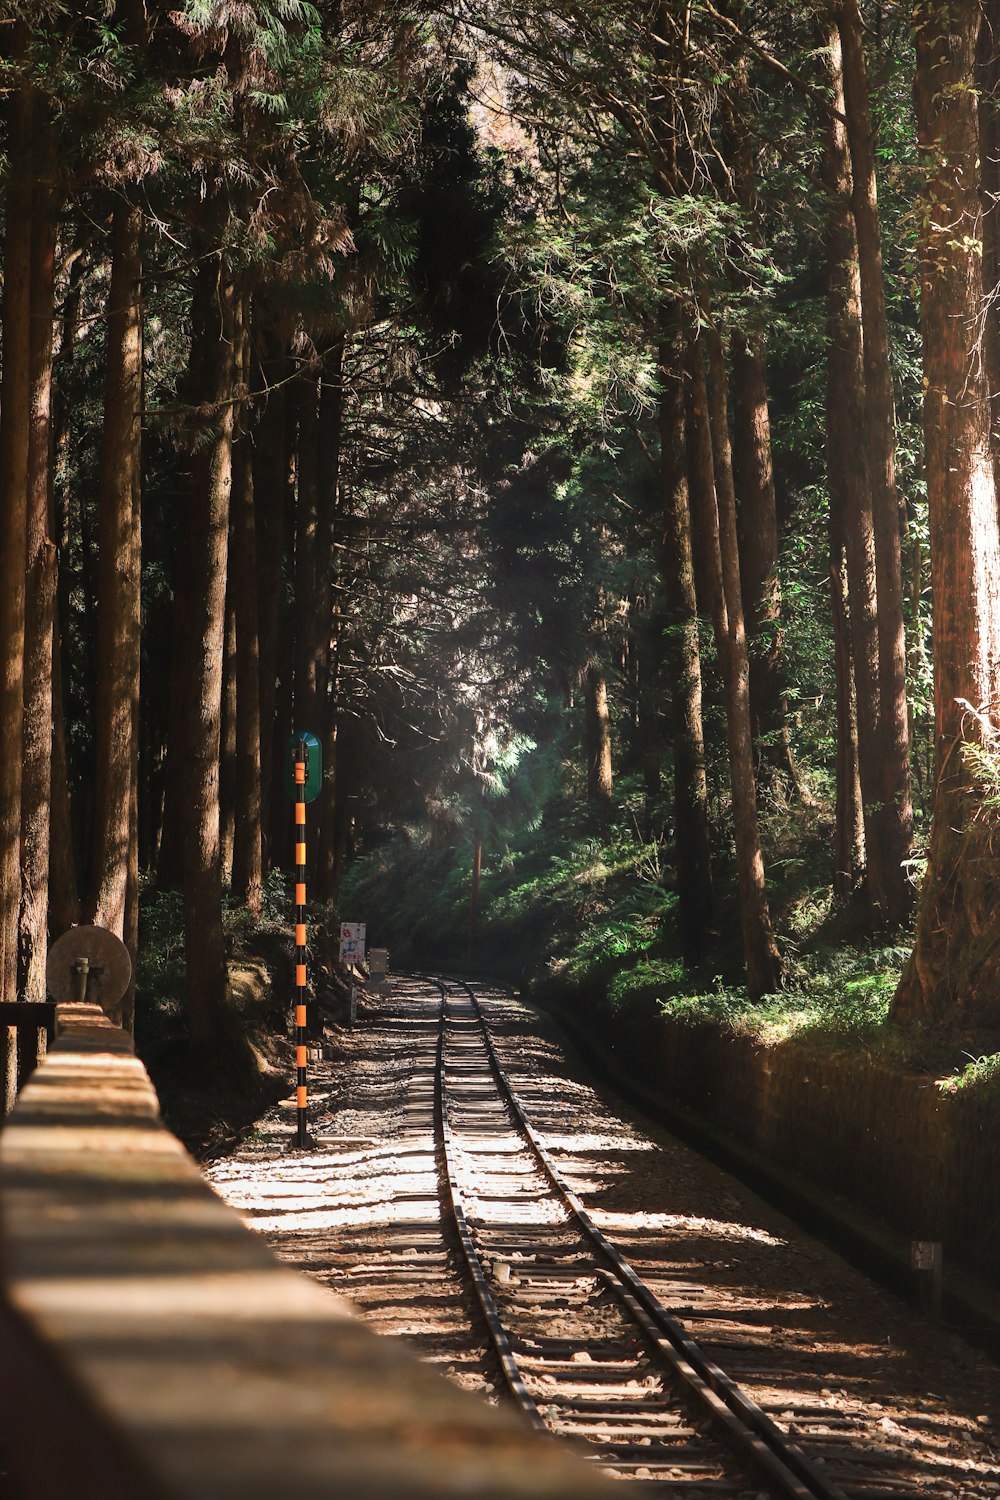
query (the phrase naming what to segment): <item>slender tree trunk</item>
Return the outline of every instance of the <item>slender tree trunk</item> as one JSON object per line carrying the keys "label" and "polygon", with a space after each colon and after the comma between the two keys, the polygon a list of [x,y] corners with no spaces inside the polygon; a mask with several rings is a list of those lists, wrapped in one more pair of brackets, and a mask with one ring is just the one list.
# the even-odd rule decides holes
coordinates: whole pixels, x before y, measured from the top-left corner
{"label": "slender tree trunk", "polygon": [[[7,188],[2,315],[3,321],[3,363],[0,390],[0,1003],[17,999],[18,920],[21,891],[20,854],[22,779],[25,615],[25,573],[30,397],[31,182],[28,152],[33,110],[31,91],[23,87],[16,89],[8,104],[8,150],[10,163]],[[4,1114],[13,1106],[17,1087],[16,1029],[4,1026],[0,1039],[4,1044],[2,1078]],[[14,55],[24,52],[25,23],[15,23]]]}
{"label": "slender tree trunk", "polygon": [[991,403],[991,432],[994,467],[1000,487],[1000,0],[981,0],[982,19],[979,36],[976,81],[979,103],[981,193],[983,201],[982,235],[983,239],[983,286],[984,308],[983,357]]}
{"label": "slender tree trunk", "polygon": [[[759,326],[735,333],[732,340],[733,381],[732,386],[733,470],[737,497],[741,580],[748,643],[752,726],[758,766],[770,765],[787,777],[799,798],[808,803],[812,800],[797,771],[789,737],[783,678],[783,650],[778,572],[779,542],[768,400],[765,332]],[[744,213],[753,220],[758,208],[753,136],[750,126],[752,110],[746,57],[735,57],[725,128],[725,150],[732,167],[736,200]],[[745,295],[752,290],[748,276],[737,282]],[[735,5],[736,19],[740,20],[743,6]]]}
{"label": "slender tree trunk", "polygon": [[[236,798],[237,641],[233,570],[231,562],[228,570],[223,657],[222,724],[220,751],[220,854],[223,886],[227,889],[231,887],[234,857]],[[230,558],[232,555],[232,533],[230,543]]]}
{"label": "slender tree trunk", "polygon": [[70,256],[69,283],[63,302],[59,351],[54,364],[53,414],[54,538],[59,549],[60,561],[57,589],[57,611],[63,637],[60,643],[64,681],[69,673],[67,629],[70,616],[71,571],[67,564],[77,520],[78,499],[71,477],[72,401],[65,392],[71,380],[80,328],[83,281],[88,262],[84,251],[78,250]]}
{"label": "slender tree trunk", "polygon": [[479,913],[482,860],[482,839],[477,837],[474,841],[470,889],[468,947],[470,955],[474,952]]}
{"label": "slender tree trunk", "polygon": [[[30,412],[26,570],[26,618],[22,808],[22,905],[20,919],[20,977],[25,1000],[44,1001],[46,985],[53,705],[53,648],[56,581],[56,549],[50,535],[51,499],[51,418],[55,258],[55,139],[52,126],[46,122],[36,128],[38,166],[32,204],[32,256],[30,302]],[[34,1047],[22,1060],[22,1070],[35,1064]]]}
{"label": "slender tree trunk", "polygon": [[339,763],[338,663],[335,655],[330,665],[330,677],[323,730],[323,795],[321,800],[317,857],[316,885],[319,898],[331,908],[336,904],[339,877],[337,871],[337,806],[341,791],[341,779]]}
{"label": "slender tree trunk", "polygon": [[138,723],[141,611],[141,452],[142,403],[141,210],[123,202],[115,210],[112,233],[112,267],[107,312],[107,364],[99,484],[99,579],[94,850],[89,911],[94,921],[123,939],[130,860],[132,786],[138,780]]}
{"label": "slender tree trunk", "polygon": [[711,407],[706,390],[701,346],[692,339],[688,351],[691,427],[689,450],[693,459],[691,481],[692,506],[711,561],[709,599],[724,687],[735,849],[748,992],[754,1001],[773,991],[780,982],[780,960],[771,928],[758,827],[750,714],[749,669],[742,612],[734,487],[732,480],[724,356],[720,339],[709,330],[706,335],[712,368]]}
{"label": "slender tree trunk", "polygon": [[[866,451],[859,439],[865,420],[864,375],[860,288],[851,200],[850,168],[845,128],[838,118],[830,117],[825,165],[831,205],[827,234],[828,264],[828,313],[827,462],[831,509],[836,511],[845,546],[860,774],[865,834],[869,920],[876,925],[886,908],[885,851],[879,838],[875,815],[881,798],[881,769],[879,765],[879,669],[874,530]],[[830,52],[834,108],[844,113],[838,30],[831,27]]]}
{"label": "slender tree trunk", "polygon": [[914,954],[895,997],[893,1015],[910,1019],[945,1020],[957,1008],[994,1024],[1000,1020],[1000,945],[997,941],[997,887],[992,849],[996,812],[987,806],[975,774],[976,751],[996,756],[1000,697],[1000,528],[990,435],[990,401],[970,331],[979,326],[982,304],[977,98],[970,86],[982,11],[976,0],[953,0],[947,5],[920,0],[914,10],[917,56],[914,97],[925,186],[920,241],[924,364],[924,425],[930,534],[936,748],[935,783],[928,866],[920,903]]}
{"label": "slender tree trunk", "polygon": [[613,787],[610,719],[606,678],[600,666],[593,662],[587,665],[585,676],[585,727],[588,800],[605,813],[610,807]]}
{"label": "slender tree trunk", "polygon": [[180,502],[180,522],[175,550],[174,596],[171,623],[170,674],[165,757],[163,772],[163,806],[157,864],[157,886],[159,890],[182,888],[184,873],[184,777],[189,752],[188,737],[190,718],[190,664],[195,647],[193,635],[196,594],[195,576],[199,563],[189,539],[194,534],[195,524],[193,495],[189,485]]}
{"label": "slender tree trunk", "polygon": [[52,747],[49,888],[49,937],[51,943],[80,920],[81,910],[76,873],[70,790],[70,776],[67,752],[61,650],[53,648],[53,734]]}
{"label": "slender tree trunk", "polygon": [[901,548],[901,512],[896,483],[895,410],[886,312],[873,135],[858,0],[840,0],[838,20],[842,44],[844,101],[851,164],[852,202],[858,252],[864,355],[865,422],[864,431],[872,506],[877,608],[879,710],[877,756],[880,776],[871,816],[879,851],[879,901],[883,924],[891,930],[906,922],[912,909],[914,890],[909,874],[913,822],[910,775]]}
{"label": "slender tree trunk", "polygon": [[843,518],[831,495],[830,524],[830,578],[833,627],[836,711],[835,768],[835,817],[833,890],[838,897],[845,899],[853,895],[862,877],[865,865],[864,832],[858,764],[857,733],[853,667],[846,595],[846,563],[842,531]]}
{"label": "slender tree trunk", "polygon": [[[136,958],[139,947],[139,780],[137,772],[132,778],[130,788],[129,835],[123,941],[132,958],[132,967],[130,981],[119,1009],[121,1027],[131,1034],[135,1029],[135,1003],[137,976]],[[140,732],[138,703],[136,704],[133,738],[137,745]]]}
{"label": "slender tree trunk", "polygon": [[329,900],[331,906],[336,908],[350,845],[352,820],[350,806],[353,784],[353,773],[350,762],[349,754],[345,754],[342,740],[338,744],[337,796],[334,805],[334,858]]}
{"label": "slender tree trunk", "polygon": [[192,601],[194,650],[189,681],[192,711],[185,770],[184,909],[188,1007],[193,1058],[197,1067],[211,1061],[228,988],[222,915],[219,780],[227,563],[232,465],[234,370],[234,290],[221,253],[203,255],[195,289],[192,317],[192,397],[209,414],[209,428],[192,461],[193,529],[187,539],[195,564],[196,585]]}
{"label": "slender tree trunk", "polygon": [[707,793],[702,716],[701,673],[686,460],[682,341],[677,334],[662,341],[659,358],[661,466],[661,498],[663,518],[663,568],[668,624],[665,646],[673,689],[672,708],[674,754],[674,814],[677,887],[682,950],[686,963],[696,962],[707,950],[713,913]]}
{"label": "slender tree trunk", "polygon": [[[262,900],[261,752],[260,673],[254,483],[249,415],[245,408],[233,456],[233,560],[237,634],[236,757],[236,808],[233,857],[233,891],[238,900],[243,901],[255,917],[260,915]],[[250,350],[246,297],[237,306],[237,342],[241,386],[248,389],[250,377]]]}
{"label": "slender tree trunk", "polygon": [[265,871],[273,862],[270,840],[274,757],[276,686],[279,670],[286,542],[287,491],[285,390],[279,383],[287,372],[287,360],[277,341],[265,336],[262,366],[265,378],[271,384],[256,430],[253,476],[255,502],[259,609],[258,617],[260,676],[261,818],[265,839]]}
{"label": "slender tree trunk", "polygon": [[295,644],[294,731],[318,733],[318,694],[320,675],[316,621],[320,611],[317,549],[319,544],[318,487],[318,411],[319,389],[317,371],[309,370],[301,375],[298,406],[297,484],[295,567]]}
{"label": "slender tree trunk", "polygon": [[59,353],[54,364],[53,417],[54,538],[60,551],[57,578],[54,752],[52,775],[52,811],[50,889],[50,941],[80,920],[81,908],[77,869],[84,857],[78,802],[73,789],[65,725],[80,719],[72,695],[71,600],[75,571],[71,564],[73,542],[80,530],[80,499],[73,481],[71,450],[73,402],[68,394],[79,334],[84,276],[89,262],[85,252],[78,247],[69,257],[69,282],[63,304]]}
{"label": "slender tree trunk", "polygon": [[323,574],[326,582],[317,613],[317,643],[323,665],[322,714],[324,788],[320,813],[320,828],[317,852],[317,885],[319,897],[331,905],[336,901],[336,801],[338,794],[338,713],[340,614],[335,542],[339,505],[339,484],[344,411],[344,362],[347,340],[342,336],[334,341],[321,382],[318,442],[319,446],[319,525]]}

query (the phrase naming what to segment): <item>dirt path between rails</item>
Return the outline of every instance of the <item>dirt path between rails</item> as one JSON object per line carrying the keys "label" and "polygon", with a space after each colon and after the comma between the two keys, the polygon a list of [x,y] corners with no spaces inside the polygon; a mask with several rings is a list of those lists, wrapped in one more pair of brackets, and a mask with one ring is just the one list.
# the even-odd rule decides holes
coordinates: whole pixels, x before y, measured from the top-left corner
{"label": "dirt path between rails", "polygon": [[[716,1349],[733,1345],[728,1370],[778,1420],[786,1410],[807,1411],[810,1432],[828,1433],[829,1446],[861,1424],[872,1451],[906,1452],[910,1467],[906,1493],[922,1497],[1000,1497],[1000,1369],[953,1333],[929,1323],[842,1261],[729,1176],[595,1088],[579,1064],[569,1062],[548,1021],[497,994],[492,1013],[497,1044],[514,1081],[530,1096],[532,1115],[588,1209],[666,1304],[679,1310],[697,1338],[707,1330]],[[312,1129],[324,1142],[309,1154],[291,1150],[295,1111],[283,1104],[265,1116],[239,1149],[205,1169],[216,1190],[286,1259],[350,1299],[377,1332],[401,1336],[460,1384],[497,1397],[497,1376],[438,1207],[432,1087],[426,1060],[437,1022],[437,995],[397,981],[388,992],[363,1000],[355,1027],[331,1030],[332,1058],[311,1068]]]}

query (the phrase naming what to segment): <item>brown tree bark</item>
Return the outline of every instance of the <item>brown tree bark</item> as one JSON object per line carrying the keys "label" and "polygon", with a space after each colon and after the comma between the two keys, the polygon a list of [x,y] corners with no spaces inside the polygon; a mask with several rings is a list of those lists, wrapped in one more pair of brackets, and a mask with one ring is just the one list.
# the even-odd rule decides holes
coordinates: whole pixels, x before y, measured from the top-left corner
{"label": "brown tree bark", "polygon": [[479,913],[483,845],[481,837],[474,840],[470,887],[468,949],[470,955],[474,952]]}
{"label": "brown tree bark", "polygon": [[[223,886],[227,889],[231,887],[234,857],[236,794],[237,644],[233,570],[231,560],[227,570],[227,590],[223,654],[222,719],[220,750],[220,857]],[[232,534],[228,557],[232,558]]]}
{"label": "brown tree bark", "polygon": [[187,998],[193,1061],[198,1068],[212,1063],[228,988],[222,913],[219,793],[222,675],[234,416],[234,288],[221,251],[203,253],[195,287],[192,314],[191,398],[208,423],[192,459],[192,529],[186,539],[195,565],[192,600],[193,650],[188,678],[191,709],[184,780],[184,910]]}
{"label": "brown tree bark", "polygon": [[262,349],[261,366],[267,384],[257,425],[253,459],[258,578],[258,622],[260,675],[261,817],[265,840],[264,871],[273,864],[270,843],[272,796],[276,731],[276,695],[285,586],[284,563],[286,550],[289,477],[287,465],[286,424],[286,388],[280,383],[287,374],[287,360],[282,343],[262,328],[256,338]]}
{"label": "brown tree bark", "polygon": [[911,790],[901,549],[902,520],[896,482],[895,409],[886,312],[873,133],[858,0],[841,0],[837,14],[843,57],[843,95],[851,168],[852,206],[857,242],[864,354],[864,434],[872,510],[877,608],[879,717],[877,754],[880,778],[870,817],[879,853],[878,899],[882,924],[891,930],[905,923],[913,907],[914,889],[909,876],[913,822]]}
{"label": "brown tree bark", "polygon": [[603,669],[596,663],[591,661],[586,668],[584,685],[585,701],[585,733],[588,800],[603,813],[610,808],[613,789],[611,731],[607,684]]}
{"label": "brown tree bark", "polygon": [[[851,182],[846,130],[835,114],[829,118],[825,168],[831,211],[827,227],[828,281],[827,464],[831,511],[836,512],[835,531],[843,537],[846,562],[859,763],[865,835],[868,920],[875,926],[886,906],[885,849],[879,837],[876,816],[881,797],[879,714],[879,667],[874,528],[866,449],[858,436],[864,431],[865,399],[860,283],[851,199]],[[844,106],[838,29],[831,25],[829,51],[834,108],[842,115]],[[850,791],[841,787],[839,797],[845,805]]]}
{"label": "brown tree bark", "polygon": [[727,382],[721,338],[709,327],[705,335],[711,366],[711,396],[707,393],[700,340],[690,339],[688,349],[692,507],[710,560],[709,600],[724,688],[730,780],[741,923],[748,992],[754,1001],[778,988],[782,967],[771,927],[757,817],[754,757],[750,712],[749,667],[743,617],[728,418]]}
{"label": "brown tree bark", "polygon": [[680,935],[685,963],[696,962],[708,948],[714,908],[712,887],[702,711],[701,674],[686,457],[686,433],[683,376],[684,348],[679,332],[675,330],[661,342],[659,354],[659,396],[662,527],[662,563],[668,625],[665,648],[672,685],[672,725],[674,756],[674,836]]}
{"label": "brown tree bark", "polygon": [[981,192],[983,204],[982,233],[983,296],[984,301],[983,357],[991,400],[991,431],[994,466],[1000,486],[1000,0],[981,0],[982,18],[978,43],[976,86],[978,91],[979,115]]}
{"label": "brown tree bark", "polygon": [[[731,341],[732,385],[733,472],[738,505],[737,516],[742,593],[749,655],[751,719],[758,768],[771,765],[788,780],[798,797],[808,803],[812,800],[797,770],[789,737],[783,675],[783,651],[780,590],[778,578],[779,540],[767,383],[766,338],[761,326],[735,332]],[[733,76],[728,93],[724,148],[731,164],[736,201],[747,216],[756,216],[757,190],[747,59],[736,57],[733,62]],[[749,277],[740,282],[744,294],[750,290]],[[734,6],[738,18],[743,6]]]}
{"label": "brown tree bark", "polygon": [[746,603],[746,623],[750,663],[750,689],[755,743],[760,747],[759,756],[794,777],[787,732],[781,673],[782,644],[780,594],[778,582],[778,531],[771,445],[765,352],[762,337],[736,334],[732,343],[733,377],[733,465],[739,503],[739,532],[742,587]]}
{"label": "brown tree bark", "polygon": [[197,560],[189,542],[196,523],[193,513],[193,497],[190,484],[180,501],[180,521],[175,552],[174,594],[171,625],[170,679],[163,778],[163,800],[156,880],[158,890],[182,888],[184,872],[184,781],[188,752],[187,738],[190,720],[189,703],[189,666],[195,646],[193,639]]}
{"label": "brown tree bark", "polygon": [[843,517],[831,494],[830,521],[830,579],[834,650],[836,720],[835,751],[835,815],[833,889],[838,898],[846,899],[854,894],[862,878],[865,865],[864,831],[858,763],[857,728],[853,668],[846,594],[846,560],[842,531]]}
{"label": "brown tree bark", "polygon": [[957,1008],[994,1023],[1000,1020],[1000,946],[997,942],[997,886],[994,857],[995,813],[983,804],[982,787],[976,776],[976,753],[995,757],[1000,716],[1000,529],[990,435],[990,398],[969,330],[979,326],[982,308],[977,98],[970,86],[982,11],[976,0],[919,0],[914,11],[917,56],[914,95],[924,186],[920,241],[925,394],[924,425],[930,533],[936,750],[935,783],[928,866],[920,902],[914,953],[894,1000],[893,1015],[910,1019],[946,1020]]}
{"label": "brown tree bark", "polygon": [[141,458],[142,400],[141,210],[120,202],[113,216],[111,277],[106,315],[107,357],[99,484],[99,586],[95,734],[96,742],[94,843],[89,914],[92,920],[124,940],[126,899],[130,866],[132,789],[138,778],[138,723],[141,613]]}
{"label": "brown tree bark", "polygon": [[318,552],[319,541],[318,444],[318,418],[319,384],[318,371],[309,369],[299,379],[298,407],[297,480],[295,551],[295,635],[294,731],[318,733],[318,697],[321,672],[320,651],[322,642],[315,625],[320,612]]}
{"label": "brown tree bark", "polygon": [[54,645],[53,660],[53,723],[50,816],[49,908],[48,915],[50,944],[81,919],[81,906],[77,881],[72,820],[62,674],[62,652]]}
{"label": "brown tree bark", "polygon": [[[260,677],[254,477],[251,457],[252,417],[245,401],[233,451],[233,491],[232,498],[233,580],[236,614],[236,800],[233,855],[233,893],[256,916],[260,915],[262,900],[261,755]],[[250,389],[250,346],[247,297],[238,299],[236,310],[237,354],[241,389]]]}
{"label": "brown tree bark", "polygon": [[338,889],[336,803],[339,793],[338,744],[339,643],[341,626],[335,543],[339,506],[339,488],[344,409],[344,365],[346,337],[335,339],[327,357],[320,389],[319,430],[319,528],[323,573],[326,583],[317,617],[317,645],[322,644],[322,679],[323,789],[317,850],[317,887],[320,898],[333,906]]}
{"label": "brown tree bark", "polygon": [[[25,620],[25,573],[30,397],[31,168],[28,150],[34,102],[28,88],[20,87],[10,97],[7,114],[9,167],[7,192],[2,313],[3,325],[3,363],[0,390],[0,1004],[17,999],[18,918],[21,892],[20,858]],[[0,1031],[3,1047],[0,1106],[5,1114],[13,1105],[17,1087],[16,1029],[5,1026]],[[22,21],[15,24],[14,55],[23,54],[26,29]]]}
{"label": "brown tree bark", "polygon": [[[19,944],[19,983],[24,999],[37,1002],[46,999],[46,982],[53,708],[53,648],[57,561],[56,549],[51,537],[51,421],[55,271],[56,143],[51,122],[36,122],[36,177],[32,202],[29,360],[30,364],[30,403],[27,499],[23,770],[21,831],[22,887]],[[22,1072],[35,1064],[35,1048],[22,1038]]]}

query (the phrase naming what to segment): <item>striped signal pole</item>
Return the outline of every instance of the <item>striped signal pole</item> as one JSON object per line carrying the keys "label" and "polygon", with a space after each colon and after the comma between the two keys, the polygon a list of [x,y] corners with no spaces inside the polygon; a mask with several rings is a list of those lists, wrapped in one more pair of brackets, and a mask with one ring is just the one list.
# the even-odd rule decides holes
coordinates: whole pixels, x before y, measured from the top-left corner
{"label": "striped signal pole", "polygon": [[294,758],[295,859],[296,871],[295,900],[295,999],[297,1144],[300,1149],[308,1148],[307,1018],[306,889],[305,873],[306,855],[306,781],[308,746],[303,738],[295,745]]}

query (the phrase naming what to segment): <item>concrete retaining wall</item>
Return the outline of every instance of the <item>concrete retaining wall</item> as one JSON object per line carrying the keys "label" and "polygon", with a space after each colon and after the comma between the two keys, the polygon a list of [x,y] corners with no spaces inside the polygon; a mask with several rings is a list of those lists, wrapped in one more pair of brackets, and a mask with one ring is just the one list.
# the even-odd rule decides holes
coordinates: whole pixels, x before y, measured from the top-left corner
{"label": "concrete retaining wall", "polygon": [[1000,1112],[967,1095],[943,1095],[929,1076],[903,1072],[877,1059],[794,1040],[766,1046],[706,1024],[679,1024],[651,1014],[641,1019],[605,1016],[600,1020],[603,1037],[614,1036],[610,1061],[620,1080],[639,1084],[651,1098],[688,1112],[779,1167],[794,1171],[821,1189],[838,1194],[872,1214],[903,1239],[941,1239],[945,1244],[945,1261],[1000,1279]]}

